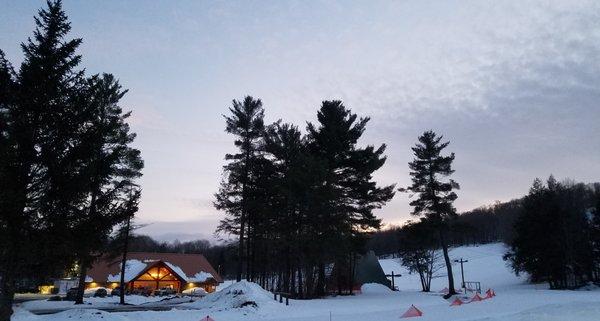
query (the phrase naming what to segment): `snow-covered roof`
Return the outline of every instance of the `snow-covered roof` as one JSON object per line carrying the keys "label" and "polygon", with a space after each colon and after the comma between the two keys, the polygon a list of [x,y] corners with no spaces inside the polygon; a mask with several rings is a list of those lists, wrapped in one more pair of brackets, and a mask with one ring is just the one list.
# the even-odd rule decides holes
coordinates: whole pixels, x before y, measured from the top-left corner
{"label": "snow-covered roof", "polygon": [[[145,263],[135,259],[126,261],[125,270],[125,276],[124,281],[129,282],[137,276],[149,266]],[[114,275],[110,274],[108,275],[107,282],[120,282],[121,274],[120,272]],[[121,269],[121,264],[119,264],[119,272]]]}
{"label": "snow-covered roof", "polygon": [[188,277],[182,269],[178,266],[169,262],[164,262],[167,266],[173,270],[177,275],[185,279],[186,282],[190,282]]}
{"label": "snow-covered roof", "polygon": [[[222,279],[206,259],[202,255],[198,254],[160,253],[133,252],[128,254],[125,273],[125,281],[129,282],[158,262],[163,262],[176,274],[187,282],[196,282],[200,283],[213,279],[217,282],[221,283]],[[91,279],[96,282],[120,282],[120,260],[101,260],[95,263],[88,273]]]}
{"label": "snow-covered roof", "polygon": [[186,282],[204,282],[208,280],[210,278],[214,278],[213,275],[207,272],[201,271],[197,273],[192,276],[186,275],[184,271],[178,266],[169,262],[164,262],[167,266],[173,270],[176,274],[185,279]]}
{"label": "snow-covered roof", "polygon": [[213,278],[212,274],[211,274],[207,272],[201,271],[197,273],[191,278],[190,278],[188,282],[204,282],[208,280],[209,278]]}

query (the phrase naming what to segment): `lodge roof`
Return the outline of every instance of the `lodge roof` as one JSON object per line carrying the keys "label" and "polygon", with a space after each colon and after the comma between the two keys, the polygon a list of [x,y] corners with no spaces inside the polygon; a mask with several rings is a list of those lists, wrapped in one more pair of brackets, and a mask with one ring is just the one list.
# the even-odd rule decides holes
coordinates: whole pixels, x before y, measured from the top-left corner
{"label": "lodge roof", "polygon": [[[202,274],[202,272],[208,273],[219,283],[223,282],[222,278],[215,270],[202,254],[163,253],[143,252],[132,252],[127,254],[127,261],[134,260],[140,261],[149,265],[153,264],[154,262],[161,261],[165,263],[179,268],[184,272],[186,276],[192,280],[195,275]],[[94,282],[108,282],[110,278],[120,273],[120,268],[121,258],[109,259],[105,257],[99,259],[93,264],[92,268],[88,270],[87,275],[92,278]]]}

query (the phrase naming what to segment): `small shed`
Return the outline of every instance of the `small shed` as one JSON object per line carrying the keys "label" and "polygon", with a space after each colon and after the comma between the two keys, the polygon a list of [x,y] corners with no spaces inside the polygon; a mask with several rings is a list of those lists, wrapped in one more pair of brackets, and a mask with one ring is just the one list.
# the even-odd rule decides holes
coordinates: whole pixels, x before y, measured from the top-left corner
{"label": "small shed", "polygon": [[363,284],[370,283],[376,283],[384,285],[389,288],[391,288],[391,284],[390,280],[386,277],[385,273],[382,268],[377,257],[373,251],[369,251],[358,259],[355,266],[355,284],[362,286]]}
{"label": "small shed", "polygon": [[[354,271],[352,281],[352,292],[355,293],[359,292],[363,284],[372,283],[376,283],[381,284],[391,289],[391,282],[386,276],[381,266],[377,257],[373,251],[368,251],[367,253],[358,256],[355,261],[354,268],[351,270]],[[335,293],[341,291],[338,288],[338,283],[343,285],[342,293],[343,292],[347,291],[350,280],[350,271],[349,267],[338,268],[335,264],[332,264],[331,269],[326,273],[328,278],[327,287],[329,292]]]}

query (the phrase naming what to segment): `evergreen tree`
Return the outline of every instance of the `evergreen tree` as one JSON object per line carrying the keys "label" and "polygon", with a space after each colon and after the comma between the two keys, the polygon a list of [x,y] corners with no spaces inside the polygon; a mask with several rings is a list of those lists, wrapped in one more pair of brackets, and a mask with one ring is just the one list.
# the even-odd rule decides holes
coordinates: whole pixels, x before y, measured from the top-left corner
{"label": "evergreen tree", "polygon": [[[328,246],[336,263],[338,273],[342,273],[342,267],[348,267],[347,285],[351,292],[355,253],[362,251],[366,240],[364,231],[380,228],[381,221],[373,215],[373,210],[381,207],[394,196],[394,185],[379,187],[372,179],[372,174],[384,165],[386,160],[384,144],[377,148],[370,146],[359,148],[357,144],[364,131],[369,118],[358,118],[339,101],[324,101],[317,115],[318,126],[309,123],[307,128],[308,132],[309,146],[311,153],[323,161],[326,173],[319,192],[324,200],[318,212],[314,226],[319,233],[318,238]],[[324,261],[325,257],[320,257],[319,277],[323,279]],[[338,290],[341,294],[343,277],[338,274]]]}
{"label": "evergreen tree", "polygon": [[594,263],[593,268],[593,278],[596,282],[600,280],[600,183],[596,183],[593,187],[593,206],[591,210],[592,214],[590,233],[593,252]]}
{"label": "evergreen tree", "polygon": [[264,130],[264,111],[261,101],[248,96],[241,102],[234,99],[233,106],[229,109],[232,116],[224,116],[226,121],[226,131],[236,137],[234,144],[239,150],[236,154],[227,154],[225,158],[229,163],[224,166],[224,176],[219,191],[216,195],[215,207],[226,212],[227,217],[221,221],[218,230],[232,234],[238,235],[238,259],[236,280],[240,281],[242,277],[244,262],[246,262],[246,278],[249,278],[248,255],[250,246],[248,222],[256,220],[252,216],[259,215],[252,209],[261,203],[252,199],[255,180],[258,172],[257,168],[258,160],[261,156],[260,145]]}
{"label": "evergreen tree", "polygon": [[[394,186],[379,187],[372,180],[372,174],[385,163],[384,146],[360,148],[356,146],[369,119],[359,119],[339,102],[324,102],[319,114],[319,126],[308,124],[309,134],[304,137],[296,126],[278,122],[264,129],[261,102],[248,96],[243,103],[234,101],[231,117],[227,117],[227,131],[238,136],[235,143],[241,150],[238,154],[226,156],[230,162],[225,167],[225,176],[215,202],[216,208],[226,210],[227,215],[217,230],[241,236],[238,243],[239,255],[246,262],[246,278],[255,281],[268,288],[275,288],[299,297],[315,297],[325,294],[325,266],[336,261],[339,292],[344,288],[351,289],[356,253],[362,251],[367,231],[379,228],[380,222],[371,211],[384,205],[394,194]],[[241,264],[237,271],[241,279]]]}
{"label": "evergreen tree", "polygon": [[279,258],[279,264],[275,263],[273,267],[281,275],[279,287],[285,292],[300,296],[312,295],[312,285],[308,293],[305,289],[306,283],[302,276],[311,274],[314,267],[314,256],[321,251],[319,241],[310,234],[313,229],[308,227],[310,223],[310,216],[317,200],[316,188],[323,177],[322,167],[310,154],[307,149],[306,140],[296,126],[278,122],[268,127],[265,136],[265,151],[269,157],[274,173],[269,192],[272,207],[271,214],[271,235],[274,245],[272,255]]}
{"label": "evergreen tree", "polygon": [[71,230],[74,252],[78,260],[80,269],[80,280],[76,304],[83,304],[83,299],[86,271],[107,245],[112,228],[132,216],[125,204],[131,202],[129,195],[137,186],[133,180],[140,177],[143,165],[139,150],[130,147],[136,135],[130,132],[126,120],[131,113],[124,113],[118,104],[125,93],[112,75],[105,74],[101,76],[93,76],[88,81],[88,91],[86,95],[88,104],[86,113],[88,125],[81,130],[78,148],[83,163],[79,171],[79,177],[87,191],[83,202],[72,222],[73,226]]}
{"label": "evergreen tree", "polygon": [[588,214],[590,203],[590,191],[584,184],[559,183],[551,175],[545,186],[539,179],[535,180],[528,194],[523,201],[523,211],[517,220],[515,226],[515,237],[511,244],[511,251],[505,255],[516,273],[527,272],[533,282],[549,282],[551,289],[561,289],[583,285],[587,281],[593,278],[593,252],[590,240],[590,227]]}
{"label": "evergreen tree", "polygon": [[400,189],[417,195],[417,199],[411,201],[410,205],[414,207],[412,214],[416,216],[424,216],[432,225],[436,226],[447,270],[449,295],[455,295],[452,267],[448,253],[447,229],[450,220],[456,217],[456,211],[452,203],[458,198],[454,190],[460,187],[454,180],[442,181],[442,177],[447,177],[454,172],[451,165],[454,159],[454,153],[444,157],[441,153],[449,144],[449,142],[441,142],[444,136],[438,136],[432,131],[426,131],[418,138],[419,142],[412,148],[415,158],[409,164],[412,185],[405,189]]}
{"label": "evergreen tree", "polygon": [[[123,114],[116,104],[122,93],[117,83],[108,75],[86,79],[82,70],[78,69],[81,58],[76,51],[82,39],[64,40],[71,28],[60,0],[47,2],[47,9],[41,9],[35,19],[36,27],[33,38],[21,45],[24,55],[19,71],[15,72],[0,52],[0,179],[11,184],[0,184],[0,234],[4,240],[0,256],[0,320],[8,320],[11,316],[15,281],[22,278],[43,279],[59,275],[76,260],[90,259],[104,241],[112,228],[119,220],[120,206],[123,202],[123,189],[133,186],[133,179],[138,177],[142,165],[138,151],[127,146],[133,138],[125,122],[128,114]],[[27,239],[35,242],[22,242]]]}
{"label": "evergreen tree", "polygon": [[[2,233],[8,240],[3,246],[0,268],[2,275],[0,311],[0,320],[9,320],[15,280],[22,277],[31,277],[37,275],[52,275],[63,269],[71,259],[68,244],[69,220],[78,204],[83,188],[74,178],[77,159],[73,153],[73,144],[76,140],[76,129],[80,124],[82,111],[79,107],[81,85],[84,81],[82,71],[76,69],[81,57],[74,53],[82,40],[78,39],[64,41],[70,27],[60,1],[48,2],[48,8],[39,11],[33,38],[21,45],[24,55],[24,60],[18,72],[11,76],[10,87],[8,104],[3,106],[3,153],[6,159],[0,172],[11,184],[4,184],[2,193],[7,206],[3,209]],[[2,79],[6,81],[8,65],[2,57]],[[24,245],[23,239],[36,239]]]}
{"label": "evergreen tree", "polygon": [[[22,216],[19,210],[19,201],[23,195],[17,187],[18,181],[13,181],[19,176],[16,170],[17,166],[16,161],[18,155],[15,152],[15,135],[12,130],[11,113],[14,108],[14,101],[17,84],[12,66],[5,58],[4,53],[0,50],[0,183],[0,220],[0,267],[0,320],[4,321],[9,320],[12,313],[12,304],[14,292],[15,280],[20,275],[22,265],[17,262],[11,264],[11,260],[21,258],[21,250],[28,251],[29,242],[22,242],[22,237],[27,237],[27,228],[31,219]],[[8,184],[4,182],[13,182],[16,184]],[[21,248],[20,243],[25,243]]]}

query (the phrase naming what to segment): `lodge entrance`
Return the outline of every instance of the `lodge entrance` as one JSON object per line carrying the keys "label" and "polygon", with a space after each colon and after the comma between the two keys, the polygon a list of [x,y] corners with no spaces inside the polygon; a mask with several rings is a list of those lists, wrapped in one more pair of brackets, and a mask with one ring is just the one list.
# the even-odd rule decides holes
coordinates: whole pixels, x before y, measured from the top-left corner
{"label": "lodge entrance", "polygon": [[158,262],[158,263],[129,283],[132,290],[140,290],[143,292],[151,292],[163,288],[169,288],[173,289],[177,292],[181,291],[182,280],[166,265],[162,262]]}

